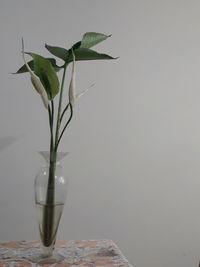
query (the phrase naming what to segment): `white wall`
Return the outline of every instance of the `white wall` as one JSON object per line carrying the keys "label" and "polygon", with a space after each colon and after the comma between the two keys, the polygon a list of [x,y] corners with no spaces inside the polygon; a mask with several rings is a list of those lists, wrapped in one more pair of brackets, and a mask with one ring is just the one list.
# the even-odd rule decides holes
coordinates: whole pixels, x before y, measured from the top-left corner
{"label": "white wall", "polygon": [[[109,40],[99,45],[96,49],[121,57],[116,61],[83,62],[78,64],[78,88],[82,89],[95,82],[95,87],[77,103],[74,118],[62,144],[62,150],[70,152],[70,156],[63,161],[66,174],[70,177],[70,187],[68,201],[62,220],[59,235],[59,239],[85,239],[106,238],[113,239],[132,263],[137,267],[196,267],[200,258],[200,94],[200,2],[193,0],[126,0],[122,1],[92,0],[77,1],[29,0],[0,0],[0,79],[1,83],[0,116],[0,240],[38,239],[38,235],[33,202],[33,185],[34,177],[42,162],[36,151],[48,149],[48,131],[47,116],[39,98],[32,88],[27,75],[11,75],[22,63],[21,52],[21,36],[25,39],[26,50],[48,55],[43,46],[45,42],[50,44],[69,47],[87,31],[95,31],[114,35]],[[4,147],[5,136],[12,145]]]}

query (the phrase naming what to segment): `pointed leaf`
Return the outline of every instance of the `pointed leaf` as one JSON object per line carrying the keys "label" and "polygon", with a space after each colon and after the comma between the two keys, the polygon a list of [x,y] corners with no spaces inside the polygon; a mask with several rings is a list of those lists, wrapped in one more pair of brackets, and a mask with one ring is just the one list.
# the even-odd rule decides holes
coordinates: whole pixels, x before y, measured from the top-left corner
{"label": "pointed leaf", "polygon": [[[55,71],[58,72],[62,67],[63,66],[59,67],[61,66],[57,66],[56,61],[54,58],[47,58],[51,63]],[[19,69],[18,70],[16,73],[13,74],[19,74],[23,73],[28,72],[27,67],[26,68],[25,64]],[[32,60],[28,62],[29,67],[30,65],[31,70],[34,70],[34,61]]]}
{"label": "pointed leaf", "polygon": [[80,48],[81,45],[81,41],[80,41],[76,43],[72,46],[73,51],[74,50]]}
{"label": "pointed leaf", "polygon": [[34,65],[34,72],[40,79],[47,93],[49,99],[53,99],[55,96],[59,91],[59,81],[55,71],[50,61],[47,59],[37,54],[33,53],[26,53],[33,57]]}
{"label": "pointed leaf", "polygon": [[[80,49],[74,50],[75,58],[76,61],[87,60],[97,60],[112,59],[116,59],[106,54],[102,54],[90,49],[86,48],[78,48]],[[68,59],[68,62],[71,62],[73,60],[71,52]]]}
{"label": "pointed leaf", "polygon": [[52,54],[57,57],[65,61],[67,60],[69,54],[68,50],[65,49],[65,48],[54,46],[52,46],[45,44],[46,49]]}
{"label": "pointed leaf", "polygon": [[92,32],[88,32],[84,34],[81,42],[80,48],[89,48],[105,40],[112,35],[107,35],[100,33]]}

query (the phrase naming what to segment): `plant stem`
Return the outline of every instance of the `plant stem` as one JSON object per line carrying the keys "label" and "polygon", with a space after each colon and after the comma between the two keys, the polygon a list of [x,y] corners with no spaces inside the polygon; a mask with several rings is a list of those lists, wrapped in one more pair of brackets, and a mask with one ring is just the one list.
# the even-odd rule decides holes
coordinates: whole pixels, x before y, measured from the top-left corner
{"label": "plant stem", "polygon": [[[61,119],[61,115],[62,99],[63,91],[65,78],[66,70],[68,63],[67,65],[67,61],[64,66],[64,70],[62,80],[60,94],[58,109],[57,118],[56,132],[55,135],[55,145],[57,144],[59,136],[59,131],[61,122],[60,117]],[[55,146],[55,152],[57,152],[57,148],[59,148]]]}
{"label": "plant stem", "polygon": [[48,108],[49,119],[50,133],[50,145],[49,166],[49,175],[47,188],[46,201],[43,213],[43,217],[42,234],[41,236],[42,240],[44,246],[50,246],[54,240],[53,234],[54,218],[54,213],[55,189],[55,183],[54,179],[55,173],[55,167],[54,152],[53,131],[54,110],[54,108],[53,99],[51,102],[51,109],[49,105]]}
{"label": "plant stem", "polygon": [[62,121],[62,119],[69,106],[69,103],[68,103],[62,113],[60,119],[60,124]]}
{"label": "plant stem", "polygon": [[[49,104],[48,106],[49,121],[50,131],[50,151],[54,150],[53,149],[54,144],[53,141],[53,118],[54,116],[53,111],[53,107],[52,110],[51,111]],[[53,106],[53,104],[51,105]]]}
{"label": "plant stem", "polygon": [[71,104],[69,102],[70,110],[70,116],[62,131],[56,144],[55,145],[56,150],[58,146],[63,135],[65,130],[66,130],[66,128],[70,122],[72,118],[73,114],[73,108]]}
{"label": "plant stem", "polygon": [[61,86],[57,117],[57,120],[55,136],[55,141],[53,137],[54,111],[54,105],[52,100],[51,103],[51,110],[49,105],[48,107],[49,116],[50,136],[51,134],[50,143],[50,148],[49,169],[49,173],[47,189],[45,207],[43,213],[43,222],[42,237],[42,241],[44,246],[49,246],[54,242],[55,242],[54,219],[55,207],[55,173],[56,169],[57,151],[58,145],[56,145],[58,142],[60,125],[61,123],[61,115],[62,99],[65,77],[66,73],[67,63],[65,63],[64,68]]}
{"label": "plant stem", "polygon": [[55,191],[55,174],[56,162],[54,159],[54,153],[52,150],[50,153],[49,172],[49,177],[47,191],[46,200],[46,204],[44,208],[43,219],[43,228],[42,239],[43,245],[47,247],[51,245],[54,241],[55,237],[54,228],[54,215]]}
{"label": "plant stem", "polygon": [[51,106],[52,116],[52,126],[53,128],[54,120],[54,102],[52,98],[51,102]]}

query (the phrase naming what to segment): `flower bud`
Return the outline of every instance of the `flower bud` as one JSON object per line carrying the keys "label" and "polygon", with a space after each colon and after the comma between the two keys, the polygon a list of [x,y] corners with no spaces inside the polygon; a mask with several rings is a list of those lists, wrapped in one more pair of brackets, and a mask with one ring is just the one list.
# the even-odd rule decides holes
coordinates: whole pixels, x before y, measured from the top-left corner
{"label": "flower bud", "polygon": [[79,97],[83,95],[93,86],[95,85],[93,84],[88,88],[84,90],[80,93],[76,94],[75,78],[76,74],[75,69],[75,56],[73,50],[72,51],[73,60],[72,67],[72,74],[70,83],[69,88],[69,102],[72,106],[73,107],[75,103],[75,100],[79,98]]}
{"label": "flower bud", "polygon": [[69,102],[72,106],[73,107],[75,103],[75,97],[76,99],[75,90],[75,75],[76,77],[75,68],[75,56],[73,50],[72,51],[73,60],[72,67],[72,72],[71,79],[69,87]]}
{"label": "flower bud", "polygon": [[48,108],[48,97],[45,89],[40,79],[31,69],[27,63],[25,59],[24,47],[23,38],[22,40],[22,54],[24,62],[27,68],[29,73],[30,73],[32,83],[37,92],[41,95],[43,103],[44,103],[45,108],[49,109]]}

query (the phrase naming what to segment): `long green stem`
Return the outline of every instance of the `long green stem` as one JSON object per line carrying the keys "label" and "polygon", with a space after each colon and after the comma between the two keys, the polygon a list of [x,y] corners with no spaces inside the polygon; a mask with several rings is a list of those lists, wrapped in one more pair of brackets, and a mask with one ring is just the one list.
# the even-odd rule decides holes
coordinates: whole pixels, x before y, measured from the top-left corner
{"label": "long green stem", "polygon": [[51,103],[51,107],[52,121],[52,127],[54,123],[54,102],[52,98]]}
{"label": "long green stem", "polygon": [[53,240],[53,235],[54,215],[54,207],[55,191],[54,193],[55,183],[54,178],[55,174],[55,170],[54,149],[53,130],[54,112],[54,108],[53,99],[51,102],[51,109],[49,105],[48,108],[49,119],[50,133],[50,145],[49,166],[49,176],[47,188],[46,200],[46,204],[44,209],[43,218],[42,241],[44,246],[49,246],[52,244]]}
{"label": "long green stem", "polygon": [[53,140],[54,142],[53,137],[53,119],[54,115],[53,113],[53,109],[52,107],[52,111],[49,105],[48,107],[49,120],[50,132],[50,151],[54,150],[53,149],[54,144]]}
{"label": "long green stem", "polygon": [[[65,63],[64,68],[64,70],[62,80],[60,92],[59,104],[58,106],[57,121],[56,127],[55,140],[55,145],[58,141],[59,135],[60,126],[61,122],[60,120],[61,116],[62,100],[63,92],[65,77],[67,65],[67,63]],[[57,152],[57,148],[59,148],[55,146],[55,152]]]}
{"label": "long green stem", "polygon": [[57,120],[55,136],[55,141],[53,137],[54,119],[54,105],[52,100],[51,105],[51,110],[49,105],[48,107],[49,116],[50,136],[51,134],[50,143],[50,148],[49,169],[49,174],[47,190],[46,197],[46,204],[44,209],[43,218],[43,232],[42,237],[43,245],[45,246],[49,246],[55,241],[54,230],[54,217],[55,209],[54,211],[55,199],[55,172],[56,168],[57,150],[58,146],[56,145],[58,142],[60,125],[61,123],[61,115],[62,99],[65,77],[66,73],[67,63],[65,63],[62,80],[60,92],[59,104],[58,107]]}
{"label": "long green stem", "polygon": [[73,114],[73,108],[71,104],[69,104],[70,108],[70,116],[62,131],[56,144],[55,145],[56,150],[64,133],[66,129],[72,118]]}
{"label": "long green stem", "polygon": [[63,117],[69,106],[69,103],[68,103],[62,113],[60,119],[60,124],[62,121]]}
{"label": "long green stem", "polygon": [[55,179],[55,173],[56,163],[53,159],[53,152],[50,152],[51,157],[50,155],[49,170],[49,178],[48,182],[46,200],[46,204],[44,209],[43,218],[43,228],[42,239],[43,245],[47,247],[49,246],[53,243],[55,238],[54,233],[54,217],[55,209],[54,211],[55,195],[55,182],[54,177]]}

